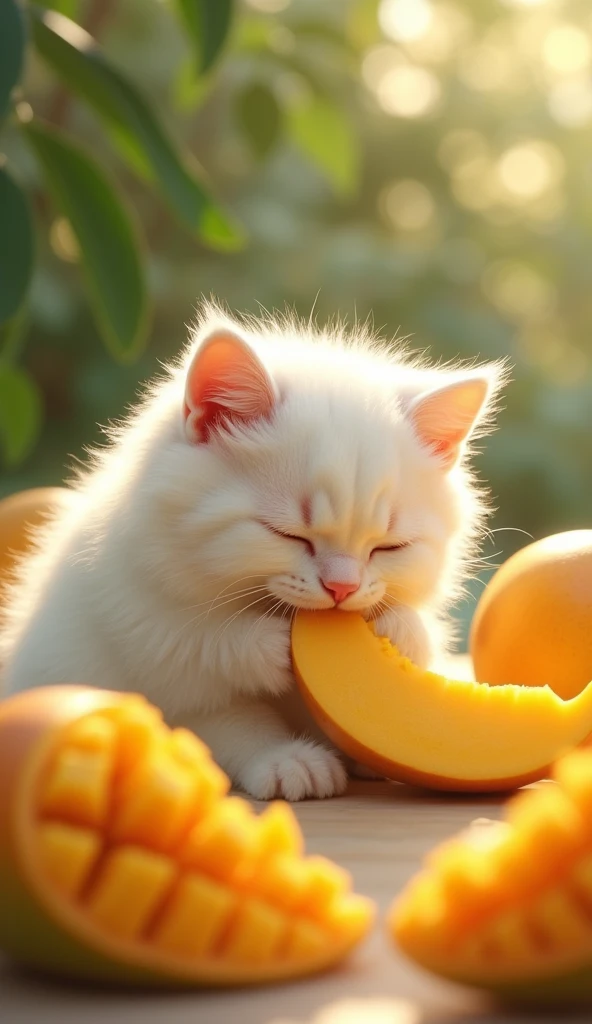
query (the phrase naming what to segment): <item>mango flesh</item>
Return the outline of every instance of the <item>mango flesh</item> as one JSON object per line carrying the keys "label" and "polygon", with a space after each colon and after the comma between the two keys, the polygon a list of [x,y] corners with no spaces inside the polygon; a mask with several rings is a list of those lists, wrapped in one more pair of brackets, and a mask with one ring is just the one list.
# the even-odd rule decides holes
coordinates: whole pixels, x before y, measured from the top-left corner
{"label": "mango flesh", "polygon": [[292,656],[295,673],[305,701],[318,724],[344,753],[389,778],[443,791],[504,791],[546,777],[556,757],[587,739],[592,730],[592,684],[571,701],[565,702],[547,687],[493,686],[452,679],[418,669],[385,639],[376,636],[361,616],[337,610],[318,612],[298,611],[292,629]]}
{"label": "mango flesh", "polygon": [[423,871],[411,881],[390,910],[388,925],[392,938],[409,957],[424,968],[451,980],[492,991],[510,1000],[539,1005],[591,1002],[592,994],[592,750],[587,748],[569,753],[554,766],[555,783],[520,794],[506,805],[506,821],[474,828],[439,847],[429,855]]}
{"label": "mango flesh", "polygon": [[53,510],[68,500],[70,493],[66,488],[47,487],[45,488],[34,488],[17,493],[0,500],[0,583],[9,576],[17,557],[29,549],[31,541],[31,529],[41,524]]}
{"label": "mango flesh", "polygon": [[485,589],[477,606],[471,627],[470,646],[476,677],[487,679],[491,684],[518,683],[535,687],[545,682],[566,700],[581,692],[592,676],[592,530],[580,530],[554,535],[524,547],[502,565]]}
{"label": "mango flesh", "polygon": [[288,805],[277,801],[257,816],[247,801],[226,795],[230,784],[200,741],[188,731],[167,729],[158,711],[140,697],[74,686],[33,689],[4,701],[0,711],[0,949],[18,961],[67,976],[163,986],[228,985],[280,980],[316,972],[338,962],[365,936],[374,915],[370,902],[352,893],[348,874],[322,857],[303,857],[299,828]]}

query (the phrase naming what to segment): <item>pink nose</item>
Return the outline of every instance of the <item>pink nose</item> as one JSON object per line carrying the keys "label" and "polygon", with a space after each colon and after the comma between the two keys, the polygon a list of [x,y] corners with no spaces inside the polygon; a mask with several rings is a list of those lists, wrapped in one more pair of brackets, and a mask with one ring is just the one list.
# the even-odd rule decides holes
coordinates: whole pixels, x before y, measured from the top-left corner
{"label": "pink nose", "polygon": [[341,603],[343,601],[350,595],[356,592],[359,588],[359,584],[327,581],[322,581],[325,589],[332,593],[337,604]]}

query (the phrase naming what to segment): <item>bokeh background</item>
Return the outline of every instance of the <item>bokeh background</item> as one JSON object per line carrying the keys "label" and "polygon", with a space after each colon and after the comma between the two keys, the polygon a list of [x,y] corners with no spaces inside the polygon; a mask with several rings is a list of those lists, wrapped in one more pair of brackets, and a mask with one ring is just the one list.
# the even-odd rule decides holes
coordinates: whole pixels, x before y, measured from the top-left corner
{"label": "bokeh background", "polygon": [[[511,356],[514,370],[498,432],[485,443],[477,465],[493,489],[497,510],[483,553],[489,562],[458,611],[465,635],[477,596],[493,567],[529,540],[552,532],[589,526],[592,504],[592,6],[588,0],[249,0],[237,3],[231,32],[216,66],[204,80],[193,75],[186,37],[163,1],[123,0],[103,6],[99,38],[107,54],[153,99],[173,134],[202,164],[218,199],[245,228],[248,244],[237,252],[213,251],[182,230],[152,191],[131,175],[87,109],[73,98],[60,105],[55,78],[31,55],[23,92],[34,108],[54,113],[99,156],[139,215],[144,235],[154,316],[145,352],[131,366],[118,363],[104,348],[91,315],[78,268],[79,254],[68,225],[45,195],[29,150],[9,124],[2,144],[20,180],[33,192],[40,235],[26,329],[20,337],[18,359],[34,378],[42,396],[43,420],[25,458],[1,466],[0,495],[34,485],[58,483],[86,446],[100,440],[99,425],[121,414],[142,382],[184,342],[198,296],[213,294],[238,311],[291,307],[322,322],[337,313],[351,321],[371,316],[385,338],[401,333],[438,358]],[[69,3],[70,12],[85,25],[85,4]]]}

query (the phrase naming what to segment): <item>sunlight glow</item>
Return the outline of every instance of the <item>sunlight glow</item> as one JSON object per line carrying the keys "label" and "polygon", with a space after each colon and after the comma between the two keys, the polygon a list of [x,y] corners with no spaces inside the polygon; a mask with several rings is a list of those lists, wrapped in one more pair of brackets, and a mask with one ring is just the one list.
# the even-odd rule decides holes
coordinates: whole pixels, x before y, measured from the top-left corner
{"label": "sunlight glow", "polygon": [[441,2],[436,6],[432,8],[432,14],[428,28],[420,37],[404,40],[404,46],[410,58],[420,64],[428,63],[441,63],[456,55],[471,35],[472,23],[466,11],[455,4],[445,2]]}
{"label": "sunlight glow", "polygon": [[431,192],[424,184],[414,179],[396,181],[385,189],[381,197],[381,207],[389,221],[399,230],[409,232],[417,232],[426,229],[434,219],[436,214],[436,205]]}
{"label": "sunlight glow", "polygon": [[591,45],[587,34],[580,28],[574,25],[562,24],[549,30],[544,38],[542,46],[542,58],[548,69],[553,72],[560,75],[572,75],[587,69],[590,63],[591,55]]}
{"label": "sunlight glow", "polygon": [[411,65],[400,65],[389,70],[379,82],[376,90],[378,102],[385,112],[394,116],[406,118],[415,118],[425,116],[433,111],[441,98],[441,88],[439,80],[433,73],[422,67]]}
{"label": "sunlight glow", "polygon": [[574,79],[558,82],[551,90],[548,97],[548,108],[555,121],[567,127],[577,128],[588,124],[592,118],[592,83],[587,79]]}
{"label": "sunlight glow", "polygon": [[65,40],[73,46],[83,51],[91,50],[96,45],[94,40],[90,34],[83,28],[73,21],[56,11],[48,10],[44,15],[44,20],[48,27],[53,30],[59,35],[63,36]]}
{"label": "sunlight glow", "polygon": [[[337,1000],[322,1007],[307,1020],[308,1024],[420,1024],[420,1011],[416,1005],[405,999],[382,997],[371,997],[369,998],[347,998]],[[274,1017],[268,1024],[301,1024],[303,1022],[281,1016],[281,1018]]]}
{"label": "sunlight glow", "polygon": [[69,221],[63,217],[58,217],[53,222],[50,228],[49,235],[49,239],[51,247],[60,260],[71,263],[78,263],[80,260],[80,248]]}
{"label": "sunlight glow", "polygon": [[419,1024],[420,1012],[416,1005],[406,1000],[395,998],[374,998],[350,998],[337,1001],[322,1009],[314,1018],[314,1024],[371,1024]]}
{"label": "sunlight glow", "polygon": [[386,74],[401,62],[401,54],[399,49],[392,45],[382,45],[371,48],[367,51],[362,61],[361,69],[362,77],[366,85],[372,92],[376,92],[382,80]]}
{"label": "sunlight glow", "polygon": [[30,104],[24,100],[22,100],[17,103],[15,108],[17,117],[21,124],[25,124],[32,120],[34,116],[33,110]]}
{"label": "sunlight glow", "polygon": [[549,143],[539,140],[532,140],[510,148],[503,153],[498,162],[497,168],[500,181],[510,198],[514,198],[520,202],[536,198],[542,195],[554,185],[564,174],[564,161],[558,149]]}
{"label": "sunlight glow", "polygon": [[397,42],[417,39],[424,35],[429,29],[433,15],[431,4],[426,0],[382,0],[378,13],[378,18],[381,29],[387,37]]}
{"label": "sunlight glow", "polygon": [[499,260],[489,265],[482,276],[482,287],[485,294],[501,312],[518,321],[541,319],[552,313],[556,303],[556,294],[553,285],[528,264],[513,260]]}

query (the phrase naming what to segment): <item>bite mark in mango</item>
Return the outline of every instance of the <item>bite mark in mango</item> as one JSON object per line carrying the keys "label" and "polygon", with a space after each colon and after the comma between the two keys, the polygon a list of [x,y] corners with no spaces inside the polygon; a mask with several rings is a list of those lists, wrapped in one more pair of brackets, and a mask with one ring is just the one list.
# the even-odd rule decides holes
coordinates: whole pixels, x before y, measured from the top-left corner
{"label": "bite mark in mango", "polygon": [[385,639],[376,636],[361,615],[338,610],[297,612],[292,629],[292,663],[304,699],[316,721],[337,746],[350,756],[388,778],[434,789],[453,791],[504,791],[547,777],[554,759],[585,740],[592,731],[592,683],[572,700],[564,701],[548,687],[497,686],[452,679],[416,667]]}

